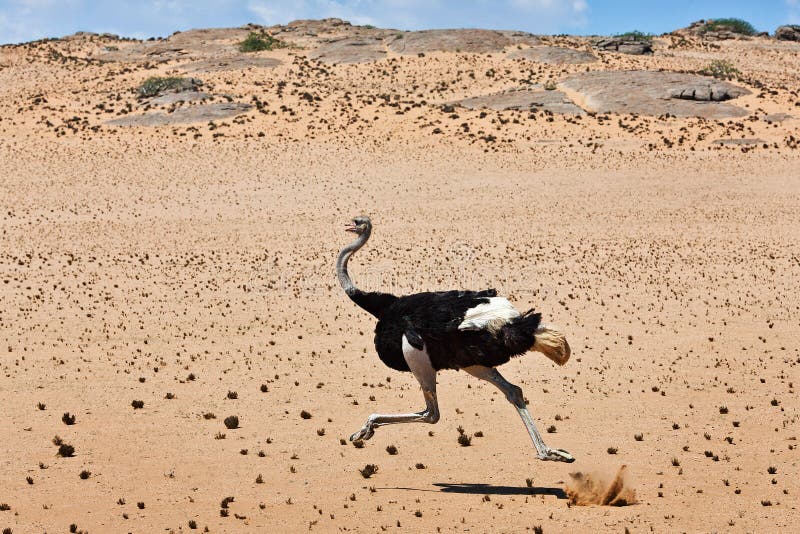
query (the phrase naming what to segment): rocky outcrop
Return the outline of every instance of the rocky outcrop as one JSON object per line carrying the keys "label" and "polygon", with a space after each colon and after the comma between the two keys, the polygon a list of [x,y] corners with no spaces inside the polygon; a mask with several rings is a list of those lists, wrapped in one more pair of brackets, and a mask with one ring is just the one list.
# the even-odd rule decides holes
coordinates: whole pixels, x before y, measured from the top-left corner
{"label": "rocky outcrop", "polygon": [[446,29],[444,30],[430,30],[407,32],[399,32],[392,38],[387,39],[388,46],[391,51],[401,54],[414,54],[438,51],[453,52],[485,53],[502,51],[505,47],[517,44],[537,45],[540,41],[534,35],[523,32],[470,29]]}
{"label": "rocky outcrop", "polygon": [[595,62],[597,59],[591,52],[556,46],[534,46],[534,47],[516,50],[508,54],[508,59],[516,59],[521,58],[536,62],[550,64],[579,64]]}
{"label": "rocky outcrop", "polygon": [[596,41],[593,45],[596,49],[608,52],[615,52],[636,55],[652,54],[652,45],[651,41],[647,39],[634,37],[621,36],[619,37],[603,38]]}
{"label": "rocky outcrop", "polygon": [[[687,27],[672,32],[673,35],[698,37],[704,40],[710,41],[714,41],[738,39],[749,39],[750,35],[742,32],[741,26],[726,24],[724,20],[701,19],[692,23]],[[752,27],[750,29],[752,34]]]}
{"label": "rocky outcrop", "polygon": [[211,72],[234,70],[242,70],[252,68],[273,68],[281,64],[281,61],[275,58],[250,55],[240,55],[238,56],[229,56],[205,60],[199,60],[181,65],[178,67],[186,72],[194,73]]}
{"label": "rocky outcrop", "polygon": [[345,64],[360,63],[379,60],[384,58],[387,52],[385,51],[381,40],[371,39],[343,39],[325,44],[315,50],[311,51],[308,56],[311,59],[316,59],[329,64]]}
{"label": "rocky outcrop", "polygon": [[574,93],[573,99],[588,111],[603,112],[632,113],[655,116],[669,114],[679,117],[700,117],[714,119],[721,119],[745,116],[749,113],[744,109],[726,102],[730,100],[750,93],[747,89],[709,77],[680,73],[649,71],[603,71],[576,74],[564,80],[559,86]]}
{"label": "rocky outcrop", "polygon": [[581,115],[585,112],[573,103],[565,93],[555,90],[538,89],[517,89],[468,98],[452,103],[469,109],[518,110],[544,109],[558,114]]}
{"label": "rocky outcrop", "polygon": [[779,40],[792,41],[800,41],[800,25],[785,25],[777,28],[775,34],[775,38]]}
{"label": "rocky outcrop", "polygon": [[151,106],[165,106],[179,103],[192,102],[212,98],[212,95],[204,92],[192,90],[193,91],[173,92],[160,95],[150,99],[148,102]]}
{"label": "rocky outcrop", "polygon": [[108,121],[107,125],[124,126],[159,126],[177,124],[185,124],[217,120],[232,117],[246,112],[253,108],[251,104],[236,102],[226,102],[195,105],[181,108],[170,113],[159,112],[128,116]]}
{"label": "rocky outcrop", "polygon": [[675,87],[670,88],[668,92],[669,97],[673,98],[703,102],[721,102],[733,99],[749,93],[749,91],[745,89],[726,82],[723,82],[712,79],[703,78],[696,80],[688,80],[684,83],[677,83]]}

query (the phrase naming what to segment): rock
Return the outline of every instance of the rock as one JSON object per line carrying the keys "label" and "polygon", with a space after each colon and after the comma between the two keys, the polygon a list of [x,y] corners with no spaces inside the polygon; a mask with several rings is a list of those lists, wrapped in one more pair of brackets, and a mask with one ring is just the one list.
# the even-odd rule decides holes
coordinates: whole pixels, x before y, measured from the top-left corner
{"label": "rock", "polygon": [[521,58],[536,62],[551,64],[579,64],[595,62],[598,58],[589,52],[556,46],[534,46],[534,47],[513,51],[508,56],[509,59],[516,59]]}
{"label": "rock", "polygon": [[791,115],[786,113],[780,112],[766,115],[761,119],[764,121],[771,124],[783,122],[795,118]]}
{"label": "rock", "polygon": [[738,139],[730,138],[715,140],[713,144],[717,144],[725,146],[751,146],[758,145],[764,143],[764,140],[757,138],[740,138]]}
{"label": "rock", "polygon": [[476,29],[446,29],[442,30],[428,30],[408,32],[399,32],[393,37],[387,38],[389,50],[401,54],[414,54],[438,51],[480,53],[497,52],[503,51],[505,47],[517,44],[524,44],[535,45],[540,43],[537,37],[524,32],[486,30]]}
{"label": "rock", "polygon": [[584,109],[597,112],[633,113],[654,116],[669,114],[679,117],[697,117],[720,119],[747,116],[746,110],[722,101],[736,98],[751,93],[747,89],[708,77],[682,73],[647,71],[602,71],[575,74],[561,82],[560,87],[578,94],[572,98],[581,104]]}
{"label": "rock", "polygon": [[699,81],[696,83],[689,82],[685,85],[671,88],[668,93],[671,98],[674,98],[704,102],[720,102],[730,100],[749,93],[747,90],[729,83],[718,81],[713,79]]}
{"label": "rock", "polygon": [[213,95],[208,94],[208,93],[196,91],[183,91],[179,92],[174,92],[163,94],[153,98],[148,101],[152,106],[160,106],[169,105],[180,102],[190,102],[208,99]]}
{"label": "rock", "polygon": [[141,115],[121,117],[107,122],[108,125],[123,126],[156,126],[202,122],[227,118],[247,112],[252,108],[251,104],[236,102],[231,103],[214,103],[183,107],[171,113],[149,113]]}
{"label": "rock", "polygon": [[777,28],[775,32],[775,38],[779,40],[794,41],[800,41],[800,25],[785,25]]}
{"label": "rock", "polygon": [[720,20],[716,21],[712,19],[706,20],[702,19],[692,23],[687,27],[672,32],[673,35],[698,37],[708,41],[713,41],[737,39],[750,39],[750,36],[740,32],[741,28],[727,24],[723,24]]}
{"label": "rock", "polygon": [[308,57],[311,59],[316,59],[329,64],[345,64],[360,63],[379,60],[386,56],[386,52],[383,47],[382,41],[371,39],[344,39],[328,43],[309,53]]}
{"label": "rock", "polygon": [[184,64],[178,67],[187,72],[197,73],[198,72],[212,72],[232,70],[243,70],[249,68],[273,68],[283,63],[275,58],[247,55],[240,56],[231,56],[197,61]]}
{"label": "rock", "polygon": [[613,37],[611,38],[603,38],[595,42],[593,46],[597,49],[605,51],[616,52],[634,55],[642,55],[652,53],[652,44],[649,40],[643,39],[638,39],[634,37]]}
{"label": "rock", "polygon": [[739,39],[746,39],[747,37],[737,33],[731,31],[723,30],[717,31],[707,31],[702,35],[705,40],[712,41],[726,40]]}
{"label": "rock", "polygon": [[581,115],[585,112],[573,103],[565,93],[555,90],[538,89],[516,89],[468,98],[453,103],[469,109],[518,110],[543,109],[560,114]]}

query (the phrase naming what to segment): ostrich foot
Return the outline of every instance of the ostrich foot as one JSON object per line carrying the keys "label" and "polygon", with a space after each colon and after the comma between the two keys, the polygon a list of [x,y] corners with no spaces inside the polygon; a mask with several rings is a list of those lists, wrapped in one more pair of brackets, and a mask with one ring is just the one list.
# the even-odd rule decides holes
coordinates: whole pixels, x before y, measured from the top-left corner
{"label": "ostrich foot", "polygon": [[548,448],[547,453],[543,455],[538,456],[540,460],[547,461],[558,461],[562,462],[571,463],[575,461],[575,458],[571,454],[564,450],[560,449],[554,449]]}
{"label": "ostrich foot", "polygon": [[359,440],[367,440],[371,438],[374,434],[374,428],[370,425],[366,425],[358,431],[352,434],[349,439],[351,442]]}

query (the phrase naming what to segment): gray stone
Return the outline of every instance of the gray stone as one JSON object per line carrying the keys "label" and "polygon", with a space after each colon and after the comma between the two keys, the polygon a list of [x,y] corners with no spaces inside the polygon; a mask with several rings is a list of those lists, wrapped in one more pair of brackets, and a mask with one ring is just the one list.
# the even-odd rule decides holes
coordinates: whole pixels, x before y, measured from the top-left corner
{"label": "gray stone", "polygon": [[783,112],[778,112],[780,113],[775,113],[766,115],[761,119],[764,121],[771,124],[776,123],[780,123],[795,118],[791,115]]}
{"label": "gray stone", "polygon": [[695,83],[689,82],[685,85],[671,88],[668,94],[672,98],[705,102],[720,102],[730,100],[750,93],[746,89],[724,82],[718,81],[714,79],[708,79],[699,81]]}
{"label": "gray stone", "polygon": [[565,93],[555,90],[546,90],[538,89],[517,89],[473,97],[454,102],[454,104],[470,109],[515,110],[544,109],[559,114],[581,115],[585,112],[573,103]]}
{"label": "gray stone", "polygon": [[539,44],[539,40],[531,34],[523,32],[487,30],[477,29],[445,29],[441,30],[430,30],[407,32],[401,32],[394,36],[387,39],[389,49],[396,53],[403,54],[414,54],[438,51],[480,53],[499,52],[505,49],[505,47],[517,44],[527,44],[532,45]]}
{"label": "gray stone", "polygon": [[649,40],[637,39],[630,37],[613,37],[611,38],[602,38],[594,43],[595,48],[603,51],[616,52],[634,55],[652,54],[652,45]]}
{"label": "gray stone", "polygon": [[228,118],[248,112],[253,106],[246,103],[232,102],[234,103],[214,103],[183,107],[171,113],[156,112],[141,115],[121,117],[107,122],[108,125],[121,126],[157,126],[203,122]]}
{"label": "gray stone", "polygon": [[589,63],[597,61],[597,57],[588,52],[574,49],[556,46],[535,46],[533,47],[514,51],[508,54],[508,59],[514,59],[523,58],[531,61],[549,64],[578,64]]}
{"label": "gray stone", "polygon": [[764,140],[757,138],[741,138],[737,139],[733,138],[727,138],[714,141],[714,144],[717,144],[725,146],[751,146],[758,145],[764,143]]}
{"label": "gray stone", "polygon": [[748,111],[721,100],[734,98],[751,93],[747,89],[708,77],[681,73],[650,71],[602,71],[574,74],[560,83],[560,87],[577,93],[575,100],[580,102],[585,110],[599,112],[631,113],[655,116],[669,114],[679,117],[698,117],[714,119],[722,119],[746,116]]}
{"label": "gray stone", "polygon": [[329,64],[345,64],[360,63],[379,60],[386,56],[382,41],[374,39],[341,39],[323,45],[315,50],[311,51],[307,56],[311,59],[316,59]]}
{"label": "gray stone", "polygon": [[207,93],[198,91],[184,91],[180,92],[174,92],[162,94],[147,101],[153,106],[161,106],[174,104],[180,102],[191,102],[211,98],[211,95]]}
{"label": "gray stone", "polygon": [[793,41],[800,41],[800,25],[785,25],[777,28],[775,34],[776,39],[780,40]]}

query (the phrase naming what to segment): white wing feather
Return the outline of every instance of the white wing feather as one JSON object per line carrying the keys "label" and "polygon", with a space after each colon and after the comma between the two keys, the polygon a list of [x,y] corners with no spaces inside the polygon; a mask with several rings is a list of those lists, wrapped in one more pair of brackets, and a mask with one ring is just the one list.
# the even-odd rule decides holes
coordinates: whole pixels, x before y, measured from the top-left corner
{"label": "white wing feather", "polygon": [[495,332],[505,324],[521,315],[506,298],[500,297],[490,297],[488,303],[483,303],[467,310],[464,318],[459,326],[459,330],[480,330],[485,329]]}

